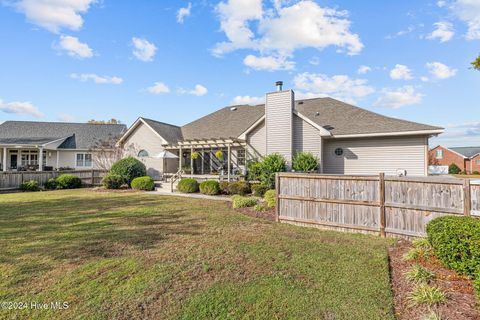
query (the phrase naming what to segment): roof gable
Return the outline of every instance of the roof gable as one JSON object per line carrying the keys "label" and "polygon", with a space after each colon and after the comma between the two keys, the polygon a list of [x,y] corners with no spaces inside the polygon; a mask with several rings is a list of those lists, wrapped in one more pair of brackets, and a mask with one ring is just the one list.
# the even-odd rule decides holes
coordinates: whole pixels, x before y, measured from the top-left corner
{"label": "roof gable", "polygon": [[454,147],[450,148],[447,148],[453,151],[462,155],[467,158],[471,158],[475,156],[480,153],[480,147]]}

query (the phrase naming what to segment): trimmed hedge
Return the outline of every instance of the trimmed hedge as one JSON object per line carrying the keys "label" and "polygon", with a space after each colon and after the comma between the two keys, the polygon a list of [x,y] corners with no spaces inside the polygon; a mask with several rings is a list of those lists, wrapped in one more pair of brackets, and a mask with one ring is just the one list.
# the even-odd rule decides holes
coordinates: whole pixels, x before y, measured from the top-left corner
{"label": "trimmed hedge", "polygon": [[232,196],[233,204],[233,208],[235,209],[249,207],[253,207],[257,205],[258,204],[258,200],[257,198],[249,197],[245,197],[237,195],[233,197]]}
{"label": "trimmed hedge", "polygon": [[314,156],[312,153],[308,152],[298,152],[300,153],[296,153],[292,161],[292,167],[295,171],[302,172],[312,172],[317,170],[320,161],[318,157]]}
{"label": "trimmed hedge", "polygon": [[463,274],[474,276],[480,271],[480,220],[472,217],[449,216],[445,216],[434,219],[427,224],[427,231],[428,239],[432,246],[437,257],[447,266]]}
{"label": "trimmed hedge", "polygon": [[25,191],[40,191],[40,188],[38,182],[34,180],[24,181],[20,186],[20,190]]}
{"label": "trimmed hedge", "polygon": [[219,182],[212,180],[206,180],[208,181],[204,181],[199,185],[199,189],[202,194],[211,195],[216,195],[220,193],[220,186]]}
{"label": "trimmed hedge", "polygon": [[44,183],[44,188],[48,190],[54,190],[56,189],[58,184],[55,178],[50,178],[50,180],[49,178],[45,184]]}
{"label": "trimmed hedge", "polygon": [[179,191],[183,193],[194,193],[199,191],[199,185],[197,181],[195,179],[191,178],[185,178],[180,180],[177,186],[178,191]]}
{"label": "trimmed hedge", "polygon": [[237,181],[231,182],[223,181],[219,183],[220,190],[223,194],[234,195],[245,195],[251,192],[250,184],[248,182],[244,181]]}
{"label": "trimmed hedge", "polygon": [[456,164],[453,163],[449,165],[449,169],[448,170],[449,174],[458,174],[462,171],[461,170]]}
{"label": "trimmed hedge", "polygon": [[154,189],[155,185],[153,178],[149,176],[141,176],[143,177],[138,177],[132,180],[131,185],[132,188],[138,190],[151,191]]}
{"label": "trimmed hedge", "polygon": [[58,189],[72,189],[79,188],[82,186],[82,182],[80,178],[77,176],[70,174],[63,174],[56,178],[57,188]]}
{"label": "trimmed hedge", "polygon": [[146,168],[144,164],[139,160],[135,158],[131,157],[127,157],[117,161],[112,166],[109,173],[115,174],[120,176],[124,179],[123,182],[131,186],[132,180],[138,177],[146,176]]}
{"label": "trimmed hedge", "polygon": [[102,180],[102,184],[105,188],[110,189],[119,189],[124,183],[124,178],[117,174],[109,173],[105,175]]}
{"label": "trimmed hedge", "polygon": [[251,184],[251,189],[254,196],[261,197],[263,197],[266,191],[270,190],[269,189],[267,186],[260,184],[253,184],[252,186]]}
{"label": "trimmed hedge", "polygon": [[275,189],[271,189],[266,192],[264,196],[264,200],[265,200],[268,207],[270,208],[274,208],[276,205],[276,191]]}

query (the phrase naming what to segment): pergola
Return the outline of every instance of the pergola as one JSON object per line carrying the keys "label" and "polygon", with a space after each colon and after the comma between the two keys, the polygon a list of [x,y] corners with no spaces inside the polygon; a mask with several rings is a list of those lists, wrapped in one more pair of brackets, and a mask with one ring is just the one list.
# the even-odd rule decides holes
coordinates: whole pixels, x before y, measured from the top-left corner
{"label": "pergola", "polygon": [[[196,150],[202,150],[202,160],[204,156],[205,149],[216,149],[220,150],[226,148],[227,150],[227,178],[230,182],[232,156],[231,149],[233,147],[246,147],[246,141],[236,138],[230,137],[228,138],[202,139],[190,139],[179,141],[177,144],[165,146],[165,149],[174,149],[179,150],[179,170],[182,166],[182,154],[183,150],[190,150],[191,154]],[[194,160],[191,156],[190,163],[191,168],[193,171]],[[202,172],[203,170],[203,164],[202,166]]]}

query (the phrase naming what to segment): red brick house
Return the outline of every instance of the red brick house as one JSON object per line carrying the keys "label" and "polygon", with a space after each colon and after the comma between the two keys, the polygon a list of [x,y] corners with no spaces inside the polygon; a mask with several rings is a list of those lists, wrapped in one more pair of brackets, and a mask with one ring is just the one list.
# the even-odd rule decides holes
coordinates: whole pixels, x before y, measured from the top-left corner
{"label": "red brick house", "polygon": [[439,165],[448,166],[454,163],[463,171],[466,171],[467,173],[480,172],[480,147],[453,147],[449,148],[441,146],[437,146],[429,151],[429,165]]}

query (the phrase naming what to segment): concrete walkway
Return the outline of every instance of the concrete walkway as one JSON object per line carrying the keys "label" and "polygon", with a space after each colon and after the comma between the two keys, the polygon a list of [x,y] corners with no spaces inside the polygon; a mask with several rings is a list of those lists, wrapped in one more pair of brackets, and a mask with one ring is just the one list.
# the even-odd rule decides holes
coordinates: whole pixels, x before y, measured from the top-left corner
{"label": "concrete walkway", "polygon": [[191,198],[204,199],[222,201],[227,201],[231,202],[232,201],[230,197],[226,196],[216,196],[206,195],[198,193],[192,193],[188,194],[188,193],[173,192],[161,190],[155,190],[157,191],[146,192],[149,194],[153,194],[167,196],[175,196]]}

